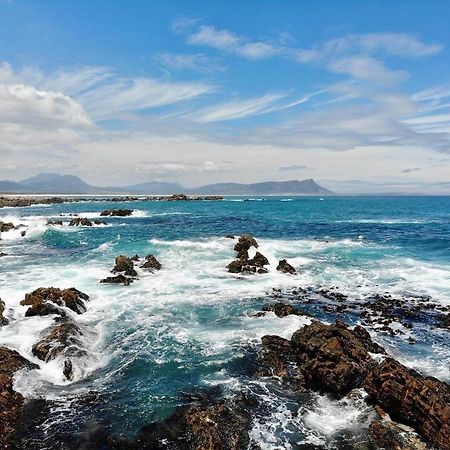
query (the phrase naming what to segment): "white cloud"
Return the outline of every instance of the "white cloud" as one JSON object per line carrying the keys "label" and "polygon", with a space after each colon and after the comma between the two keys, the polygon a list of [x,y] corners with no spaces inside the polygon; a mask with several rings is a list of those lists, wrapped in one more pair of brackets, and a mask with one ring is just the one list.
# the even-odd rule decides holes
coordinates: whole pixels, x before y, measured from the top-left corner
{"label": "white cloud", "polygon": [[168,69],[182,70],[186,69],[206,73],[218,71],[223,71],[225,68],[220,62],[201,53],[193,54],[180,54],[164,53],[157,56],[158,62],[164,67]]}

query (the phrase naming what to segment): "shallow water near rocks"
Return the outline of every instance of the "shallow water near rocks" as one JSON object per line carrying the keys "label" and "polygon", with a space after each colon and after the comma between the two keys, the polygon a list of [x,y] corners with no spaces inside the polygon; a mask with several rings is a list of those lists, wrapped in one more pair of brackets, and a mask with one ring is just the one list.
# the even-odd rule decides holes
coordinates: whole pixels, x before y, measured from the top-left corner
{"label": "shallow water near rocks", "polygon": [[[285,299],[319,319],[332,322],[338,314],[324,310],[313,294],[309,303],[293,293],[298,287],[336,288],[357,303],[374,294],[430,296],[435,303],[450,306],[450,197],[325,197],[322,202],[318,197],[273,197],[247,202],[242,198],[227,198],[223,201],[114,203],[114,207],[135,209],[131,217],[106,217],[107,226],[84,227],[46,226],[48,219],[61,219],[68,225],[72,212],[91,219],[100,218],[100,211],[111,208],[111,202],[87,202],[0,210],[0,220],[28,225],[26,237],[14,232],[2,233],[0,251],[9,254],[0,259],[0,297],[4,300],[10,324],[0,328],[0,345],[10,346],[40,366],[40,370],[17,376],[16,388],[29,397],[56,399],[58,406],[53,413],[54,422],[46,427],[78,429],[95,420],[114,434],[132,437],[141,425],[165,417],[196,392],[220,385],[227,394],[244,390],[254,393],[265,406],[258,414],[250,436],[264,449],[296,448],[302,442],[338,448],[342,442],[364,440],[364,430],[370,421],[370,413],[359,399],[349,403],[315,395],[300,404],[275,381],[253,379],[246,368],[263,335],[276,334],[289,338],[293,332],[311,320],[303,316],[276,317],[272,312],[260,318],[253,315],[268,304]],[[64,379],[59,361],[44,363],[31,355],[31,346],[51,323],[50,317],[25,317],[26,308],[19,305],[25,294],[41,286],[74,287],[90,295],[87,312],[74,318],[84,331],[89,356],[77,362],[74,383]],[[373,337],[403,364],[450,382],[450,347],[447,330],[439,329],[425,320],[403,334],[394,336],[371,331]],[[268,274],[243,277],[228,273],[224,267],[234,258],[234,241],[223,236],[253,233],[270,264]],[[144,256],[152,252],[164,266],[158,273],[138,272],[139,279],[129,286],[102,285],[99,280],[109,275],[117,254]],[[296,277],[276,272],[277,260],[285,258],[300,270]],[[93,391],[103,400],[71,409],[71,401]],[[347,322],[355,324],[360,318],[350,311],[338,315]],[[408,344],[408,336],[415,338],[415,345]]]}

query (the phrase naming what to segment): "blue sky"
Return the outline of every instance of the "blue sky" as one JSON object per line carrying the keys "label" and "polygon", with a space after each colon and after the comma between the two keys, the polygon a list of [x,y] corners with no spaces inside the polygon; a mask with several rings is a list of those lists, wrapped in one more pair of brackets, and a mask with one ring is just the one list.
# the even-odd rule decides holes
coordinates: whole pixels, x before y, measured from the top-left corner
{"label": "blue sky", "polygon": [[450,193],[450,26],[450,1],[227,1],[41,1],[0,0],[0,178],[19,179],[43,171],[78,174],[91,183],[110,184],[163,180],[176,181],[189,186],[222,181],[246,182],[312,178],[339,192],[407,192]]}

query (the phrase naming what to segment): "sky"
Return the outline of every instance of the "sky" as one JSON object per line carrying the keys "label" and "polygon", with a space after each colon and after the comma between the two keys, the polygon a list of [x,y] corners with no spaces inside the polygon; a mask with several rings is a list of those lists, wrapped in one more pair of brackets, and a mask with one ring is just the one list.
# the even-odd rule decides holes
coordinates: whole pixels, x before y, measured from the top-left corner
{"label": "sky", "polygon": [[220,1],[180,0],[127,1],[123,0],[0,0],[0,179],[18,180],[43,172],[74,174],[95,185],[124,185],[155,180],[175,181],[189,187],[218,182],[250,182],[312,178],[324,186],[340,193],[386,192],[450,194],[450,0],[271,0]]}

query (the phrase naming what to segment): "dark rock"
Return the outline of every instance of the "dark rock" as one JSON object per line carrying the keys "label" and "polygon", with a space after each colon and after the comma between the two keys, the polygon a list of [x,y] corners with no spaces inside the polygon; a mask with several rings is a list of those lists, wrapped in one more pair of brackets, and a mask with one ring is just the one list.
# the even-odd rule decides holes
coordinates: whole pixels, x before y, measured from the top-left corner
{"label": "dark rock", "polygon": [[99,219],[95,220],[94,219],[94,224],[97,225],[106,225],[108,224],[104,221],[98,220]]}
{"label": "dark rock", "polygon": [[225,238],[230,239],[235,239],[235,236],[230,234],[228,235],[226,235]]}
{"label": "dark rock", "polygon": [[244,264],[244,261],[240,260],[236,260],[234,261],[233,261],[226,266],[229,272],[232,273],[240,273]]}
{"label": "dark rock", "polygon": [[16,229],[15,225],[11,222],[8,222],[8,223],[0,221],[0,232],[8,232],[8,231]]}
{"label": "dark rock", "polygon": [[299,316],[304,315],[309,315],[299,310],[291,305],[279,302],[269,306],[264,307],[262,310],[266,312],[274,312],[277,317],[284,317],[288,315],[295,315]]}
{"label": "dark rock", "polygon": [[5,304],[0,298],[0,327],[9,323],[7,318],[4,317],[5,305]]}
{"label": "dark rock", "polygon": [[140,268],[145,269],[152,271],[161,269],[161,265],[154,255],[149,254],[145,257],[145,261],[140,267]]}
{"label": "dark rock", "polygon": [[252,247],[258,248],[258,244],[252,235],[243,235],[241,236],[240,236],[237,243],[235,244],[234,249],[238,254],[238,257],[241,258],[248,259],[248,250]]}
{"label": "dark rock", "polygon": [[40,341],[33,345],[32,350],[33,355],[46,362],[59,357],[64,357],[64,363],[63,373],[69,381],[73,378],[73,364],[70,358],[84,356],[86,353],[81,340],[82,332],[80,328],[72,322],[65,321],[51,328]]}
{"label": "dark rock", "polygon": [[118,273],[122,272],[126,275],[131,276],[137,276],[137,273],[134,268],[134,264],[132,260],[130,258],[123,255],[120,255],[116,257],[115,261],[115,265],[113,269],[112,270],[113,273]]}
{"label": "dark rock", "polygon": [[116,216],[121,217],[128,216],[132,215],[133,211],[134,210],[128,209],[109,209],[111,210],[106,210],[101,212],[100,216]]}
{"label": "dark rock", "polygon": [[139,261],[139,259],[140,259],[138,254],[136,254],[130,258],[131,260],[135,262]]}
{"label": "dark rock", "polygon": [[432,377],[424,377],[414,370],[408,368],[391,358],[387,358],[369,373],[363,385],[366,390],[384,410],[390,415],[393,420],[412,426],[422,437],[440,449],[450,450],[450,386]]}
{"label": "dark rock", "polygon": [[277,267],[277,271],[284,272],[282,273],[296,274],[296,270],[293,266],[288,263],[286,259],[282,259],[284,260],[280,260]]}
{"label": "dark rock", "polygon": [[264,266],[269,264],[269,262],[267,258],[259,252],[256,252],[255,256],[250,260],[248,262],[249,265],[251,265],[261,268]]}
{"label": "dark rock", "polygon": [[48,222],[47,220],[47,225],[51,225],[53,226],[57,225],[59,226],[63,226],[63,224],[62,220],[54,220],[56,221],[49,220]]}
{"label": "dark rock", "polygon": [[18,352],[4,347],[0,347],[0,448],[8,450],[13,448],[12,443],[12,438],[15,432],[16,428],[23,413],[24,397],[13,389],[14,375],[18,370],[25,369],[34,369],[39,367],[21,356]]}
{"label": "dark rock", "polygon": [[89,300],[89,296],[86,294],[74,288],[64,289],[63,290],[51,287],[49,288],[39,288],[32,292],[25,295],[25,299],[20,302],[21,305],[30,305],[30,306],[25,315],[30,316],[54,314],[58,314],[64,316],[65,314],[61,309],[54,306],[52,304],[57,305],[59,307],[66,307],[79,314],[80,314],[86,311],[85,301]]}
{"label": "dark rock", "polygon": [[120,274],[116,276],[105,277],[107,278],[100,280],[100,283],[111,284],[122,284],[126,286],[130,285],[133,281],[133,279],[125,276],[121,274]]}
{"label": "dark rock", "polygon": [[92,222],[88,219],[86,218],[82,218],[78,217],[73,219],[69,222],[69,226],[84,226],[91,227],[93,226]]}
{"label": "dark rock", "polygon": [[8,256],[6,253],[2,252],[0,252],[0,257]]}
{"label": "dark rock", "polygon": [[267,335],[262,337],[262,352],[259,356],[257,375],[262,376],[273,376],[281,378],[287,381],[291,376],[289,369],[289,364],[294,364],[296,360],[291,341],[278,336]]}

